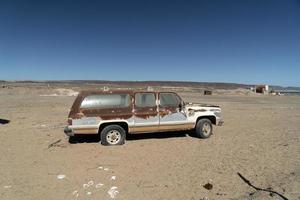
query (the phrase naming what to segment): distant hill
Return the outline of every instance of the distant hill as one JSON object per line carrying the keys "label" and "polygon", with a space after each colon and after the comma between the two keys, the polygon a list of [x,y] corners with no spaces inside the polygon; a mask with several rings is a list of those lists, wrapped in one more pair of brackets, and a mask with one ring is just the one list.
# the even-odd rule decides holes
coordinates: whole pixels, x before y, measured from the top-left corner
{"label": "distant hill", "polygon": [[[189,87],[206,88],[225,89],[229,89],[246,88],[251,87],[251,85],[241,84],[232,83],[210,82],[199,82],[177,81],[120,81],[98,80],[73,80],[51,81],[33,81],[28,80],[24,81],[13,81],[15,83],[41,83],[62,84],[91,84],[112,85],[120,85],[141,86],[154,86],[175,87]],[[12,81],[7,81],[7,82],[11,82]],[[1,81],[4,82],[6,81]]]}
{"label": "distant hill", "polygon": [[[244,84],[233,83],[211,82],[200,82],[178,81],[120,81],[98,80],[70,80],[48,81],[49,80],[41,81],[33,81],[29,80],[21,81],[6,81],[0,80],[0,83],[37,83],[64,84],[90,84],[109,85],[113,85],[117,86],[120,85],[124,86],[124,85],[140,87],[151,86],[155,87],[159,86],[164,87],[187,87],[200,88],[223,89],[227,89],[248,88],[253,87],[256,85]],[[296,91],[300,91],[300,87],[291,87],[273,86],[269,86],[274,90],[284,90],[291,91],[289,90]]]}

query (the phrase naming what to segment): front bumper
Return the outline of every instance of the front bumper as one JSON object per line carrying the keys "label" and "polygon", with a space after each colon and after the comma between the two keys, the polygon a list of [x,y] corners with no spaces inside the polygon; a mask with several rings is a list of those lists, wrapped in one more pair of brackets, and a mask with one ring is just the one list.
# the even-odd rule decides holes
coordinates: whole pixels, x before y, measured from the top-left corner
{"label": "front bumper", "polygon": [[68,126],[67,125],[64,129],[64,133],[68,136],[74,136],[74,132],[73,129]]}

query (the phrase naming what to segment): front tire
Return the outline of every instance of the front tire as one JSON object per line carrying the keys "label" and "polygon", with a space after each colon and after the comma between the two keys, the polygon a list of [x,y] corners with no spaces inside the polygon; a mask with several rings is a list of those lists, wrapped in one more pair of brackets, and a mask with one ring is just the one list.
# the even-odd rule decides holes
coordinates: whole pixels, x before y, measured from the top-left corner
{"label": "front tire", "polygon": [[200,119],[197,123],[195,130],[196,132],[197,137],[205,139],[210,137],[212,134],[213,129],[211,121],[208,119]]}
{"label": "front tire", "polygon": [[108,125],[102,130],[100,135],[101,139],[101,144],[107,146],[121,145],[125,143],[126,132],[125,131],[121,126],[117,125]]}

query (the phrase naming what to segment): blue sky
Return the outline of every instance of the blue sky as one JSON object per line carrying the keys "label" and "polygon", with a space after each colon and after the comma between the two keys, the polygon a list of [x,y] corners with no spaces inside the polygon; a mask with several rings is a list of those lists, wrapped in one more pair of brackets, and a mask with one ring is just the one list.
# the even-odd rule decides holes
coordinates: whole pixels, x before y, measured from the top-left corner
{"label": "blue sky", "polygon": [[16,0],[0,1],[0,79],[9,80],[73,80],[77,79],[108,80],[165,80],[211,82],[230,82],[256,84],[263,83],[287,86],[300,86],[300,0],[247,0],[167,1],[116,1],[34,1]]}

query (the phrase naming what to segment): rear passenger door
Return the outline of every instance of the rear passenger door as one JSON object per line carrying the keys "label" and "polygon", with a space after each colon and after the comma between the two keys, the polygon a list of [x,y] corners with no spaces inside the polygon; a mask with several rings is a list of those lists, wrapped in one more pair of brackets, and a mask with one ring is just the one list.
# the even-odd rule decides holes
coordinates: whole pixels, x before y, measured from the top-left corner
{"label": "rear passenger door", "polygon": [[152,92],[137,92],[139,93],[135,93],[134,98],[135,96],[134,113],[134,127],[133,132],[154,132],[158,130],[159,120],[158,114],[157,103],[156,104],[157,98],[156,93]]}

